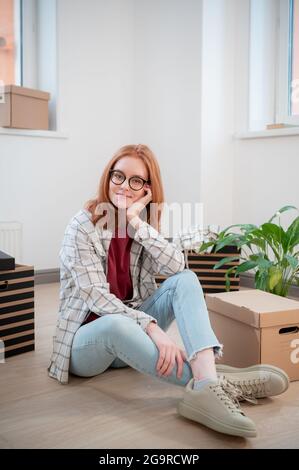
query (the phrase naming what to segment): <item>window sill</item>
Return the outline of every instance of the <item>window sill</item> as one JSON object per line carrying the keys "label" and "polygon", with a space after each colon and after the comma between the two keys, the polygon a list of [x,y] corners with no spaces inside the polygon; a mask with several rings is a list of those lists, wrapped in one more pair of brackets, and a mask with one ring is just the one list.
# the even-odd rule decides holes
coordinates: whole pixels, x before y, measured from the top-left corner
{"label": "window sill", "polygon": [[28,137],[53,138],[58,139],[65,139],[69,138],[68,134],[64,132],[49,130],[36,130],[22,129],[18,129],[6,128],[0,127],[0,135],[25,136]]}
{"label": "window sill", "polygon": [[287,128],[275,129],[259,131],[252,131],[242,132],[234,134],[234,139],[254,139],[272,137],[281,137],[286,136],[299,135],[299,126],[297,127]]}

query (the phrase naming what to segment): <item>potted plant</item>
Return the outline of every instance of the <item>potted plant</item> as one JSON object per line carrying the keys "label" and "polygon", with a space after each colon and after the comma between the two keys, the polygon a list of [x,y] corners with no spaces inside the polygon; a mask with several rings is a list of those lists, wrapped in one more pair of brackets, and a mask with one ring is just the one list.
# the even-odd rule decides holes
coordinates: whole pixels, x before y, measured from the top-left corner
{"label": "potted plant", "polygon": [[[251,224],[237,224],[229,226],[219,233],[216,240],[209,241],[202,244],[198,249],[198,253],[202,253],[209,247],[213,247],[215,254],[229,245],[239,248],[241,252],[233,257],[221,259],[214,267],[215,270],[219,269],[229,261],[235,260],[241,262],[236,266],[232,266],[225,272],[226,284],[226,290],[230,289],[230,275],[239,276],[239,274],[251,270],[255,270],[255,288],[269,292],[281,296],[287,296],[291,285],[295,282],[299,287],[299,215],[295,218],[285,231],[282,227],[280,221],[281,214],[286,211],[294,209],[298,212],[297,208],[293,206],[284,206],[278,211],[265,223],[259,226]],[[232,227],[239,227],[240,233],[231,232]]]}

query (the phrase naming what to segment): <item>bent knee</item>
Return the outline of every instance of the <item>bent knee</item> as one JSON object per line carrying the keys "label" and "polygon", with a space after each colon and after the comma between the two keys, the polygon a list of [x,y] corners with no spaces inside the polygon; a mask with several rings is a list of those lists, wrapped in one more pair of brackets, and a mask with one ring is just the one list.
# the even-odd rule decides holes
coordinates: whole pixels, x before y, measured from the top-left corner
{"label": "bent knee", "polygon": [[176,281],[176,288],[185,290],[191,288],[202,289],[201,284],[197,275],[195,272],[189,269],[184,269],[183,271],[175,275],[177,276]]}
{"label": "bent knee", "polygon": [[164,281],[165,285],[173,286],[177,288],[178,286],[183,285],[189,285],[195,282],[198,283],[199,281],[197,275],[191,270],[186,268],[184,270],[177,273],[169,277]]}
{"label": "bent knee", "polygon": [[135,324],[137,326],[136,322],[132,319],[121,314],[107,314],[101,318],[102,325],[101,326],[105,331],[107,333],[111,333],[119,335],[124,335],[131,331]]}
{"label": "bent knee", "polygon": [[190,269],[187,269],[187,268],[182,271],[176,274],[182,281],[189,282],[190,280],[194,280],[198,281],[198,277],[195,272]]}

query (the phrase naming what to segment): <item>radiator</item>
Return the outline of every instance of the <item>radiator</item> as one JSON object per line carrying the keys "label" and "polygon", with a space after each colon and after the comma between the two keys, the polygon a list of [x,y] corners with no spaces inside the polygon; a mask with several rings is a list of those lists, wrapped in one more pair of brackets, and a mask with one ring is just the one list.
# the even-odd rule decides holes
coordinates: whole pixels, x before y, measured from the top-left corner
{"label": "radiator", "polygon": [[22,223],[14,221],[12,222],[0,222],[0,250],[14,257],[17,264],[18,263],[22,263]]}

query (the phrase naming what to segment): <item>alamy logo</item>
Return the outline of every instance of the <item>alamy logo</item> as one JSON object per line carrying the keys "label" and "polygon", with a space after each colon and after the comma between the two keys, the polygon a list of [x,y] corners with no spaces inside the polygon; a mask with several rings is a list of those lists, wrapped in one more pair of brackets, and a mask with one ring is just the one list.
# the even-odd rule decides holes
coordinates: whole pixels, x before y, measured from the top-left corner
{"label": "alamy logo", "polygon": [[290,359],[293,364],[298,364],[299,362],[299,338],[297,339],[292,340],[290,344],[291,348],[294,348],[290,355]]}

